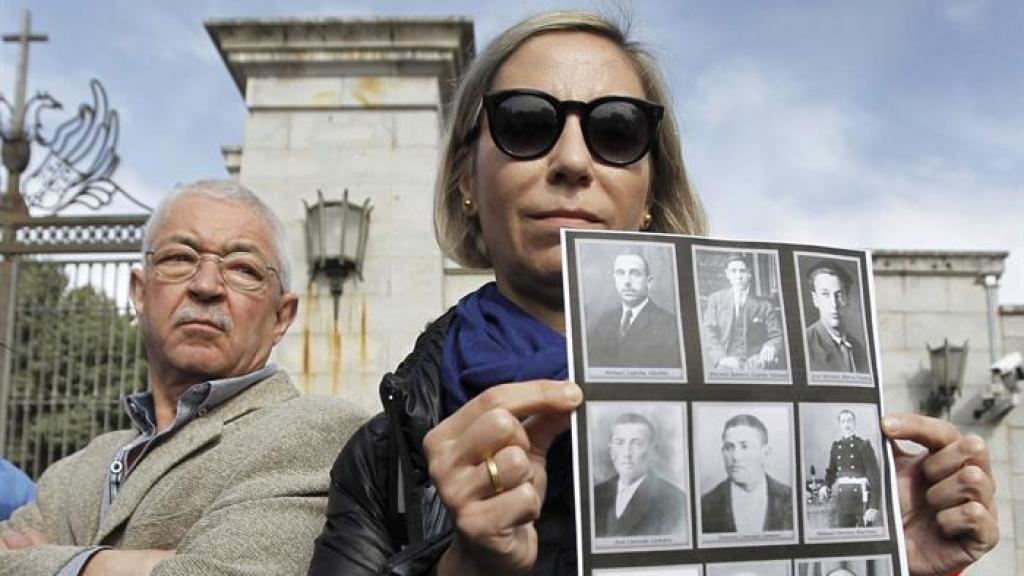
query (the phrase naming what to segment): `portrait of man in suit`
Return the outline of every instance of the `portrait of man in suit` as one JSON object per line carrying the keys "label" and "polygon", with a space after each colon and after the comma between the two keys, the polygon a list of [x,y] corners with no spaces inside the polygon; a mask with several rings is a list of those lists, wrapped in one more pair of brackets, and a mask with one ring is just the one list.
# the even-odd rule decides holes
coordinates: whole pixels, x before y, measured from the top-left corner
{"label": "portrait of man in suit", "polygon": [[744,370],[785,369],[787,364],[782,322],[779,312],[774,303],[757,295],[751,285],[752,274],[749,256],[742,253],[730,253],[727,258],[724,271],[729,286],[711,293],[703,312],[701,322],[705,367],[712,369],[733,371]]}
{"label": "portrait of man in suit", "polygon": [[611,274],[619,301],[617,306],[598,315],[588,328],[588,359],[591,366],[614,367],[680,368],[682,361],[677,317],[654,302],[650,297],[651,288],[656,281],[656,276],[650,269],[647,259],[641,250],[626,250],[614,257]]}
{"label": "portrait of man in suit", "polygon": [[594,516],[595,536],[599,538],[610,537],[656,535],[683,535],[687,530],[685,493],[653,471],[652,460],[656,454],[658,434],[651,420],[640,414],[625,411],[613,421],[608,449],[615,475],[594,487]]}
{"label": "portrait of man in suit", "polygon": [[766,470],[766,460],[771,453],[768,437],[768,431],[762,420],[752,414],[740,413],[729,418],[725,423],[721,438],[721,454],[727,477],[701,497],[702,533],[740,533],[745,534],[793,529],[793,507],[791,487],[773,478]]}
{"label": "portrait of man in suit", "polygon": [[826,260],[812,267],[806,276],[807,286],[813,306],[819,318],[805,330],[809,366],[812,371],[855,373],[865,373],[870,372],[866,350],[863,343],[853,329],[853,321],[845,317],[847,308],[851,300],[852,280],[843,268]]}

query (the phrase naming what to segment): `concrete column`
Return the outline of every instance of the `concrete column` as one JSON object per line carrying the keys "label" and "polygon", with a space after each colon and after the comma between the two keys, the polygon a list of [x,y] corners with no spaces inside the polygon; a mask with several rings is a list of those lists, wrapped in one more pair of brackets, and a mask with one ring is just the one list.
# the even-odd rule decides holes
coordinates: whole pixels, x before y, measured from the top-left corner
{"label": "concrete column", "polygon": [[[285,222],[294,259],[293,286],[301,298],[299,318],[275,353],[276,361],[291,372],[302,390],[348,397],[372,410],[379,410],[378,387],[381,375],[397,366],[427,322],[440,315],[454,296],[446,293],[446,264],[434,240],[432,219],[433,189],[444,111],[458,76],[474,53],[472,21],[459,18],[374,18],[366,19],[217,20],[205,24],[247,106],[244,145],[225,151],[226,164],[237,166],[239,180],[262,196]],[[373,209],[362,282],[346,280],[335,324],[327,282],[310,282],[306,261],[303,200],[313,204],[320,189],[327,199],[340,199],[345,188],[356,204],[368,199]]]}

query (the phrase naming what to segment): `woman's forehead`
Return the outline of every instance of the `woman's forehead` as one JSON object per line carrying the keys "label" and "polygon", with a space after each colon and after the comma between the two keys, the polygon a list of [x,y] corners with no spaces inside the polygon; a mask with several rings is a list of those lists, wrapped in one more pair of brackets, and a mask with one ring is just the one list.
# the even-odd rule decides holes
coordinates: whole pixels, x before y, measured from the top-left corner
{"label": "woman's forehead", "polygon": [[621,49],[608,39],[586,32],[558,32],[539,35],[525,42],[511,54],[498,70],[492,83],[491,90],[518,88],[529,88],[547,92],[562,100],[575,100],[588,101],[604,95],[622,95],[645,98],[643,86],[632,61]]}

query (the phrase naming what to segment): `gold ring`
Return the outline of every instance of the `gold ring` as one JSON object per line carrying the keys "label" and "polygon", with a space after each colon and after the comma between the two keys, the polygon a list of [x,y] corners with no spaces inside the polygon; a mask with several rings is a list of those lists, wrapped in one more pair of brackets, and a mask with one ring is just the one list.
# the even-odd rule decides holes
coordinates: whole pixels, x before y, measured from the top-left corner
{"label": "gold ring", "polygon": [[485,461],[491,484],[495,495],[501,494],[504,491],[499,474],[497,465],[492,457],[488,456]]}

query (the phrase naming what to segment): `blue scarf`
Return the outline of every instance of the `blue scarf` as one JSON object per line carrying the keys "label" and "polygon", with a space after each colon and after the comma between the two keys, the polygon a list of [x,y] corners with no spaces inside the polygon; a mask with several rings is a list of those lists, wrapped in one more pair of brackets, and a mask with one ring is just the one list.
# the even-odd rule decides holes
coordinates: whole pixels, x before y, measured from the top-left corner
{"label": "blue scarf", "polygon": [[[564,380],[568,375],[565,337],[533,317],[500,294],[495,283],[491,282],[465,297],[459,302],[444,345],[442,365],[442,383],[445,394],[444,411],[448,416],[479,393],[496,384],[542,379]],[[562,491],[571,477],[571,454],[568,434],[563,434],[552,444],[547,457],[548,487],[545,502]]]}
{"label": "blue scarf", "polygon": [[455,316],[450,326],[443,351],[442,380],[446,394],[445,405],[446,414],[450,414],[481,392],[496,384],[545,378],[559,380],[567,378],[566,343],[564,336],[531,316],[499,293],[495,283],[491,282],[463,298],[457,305]]}

